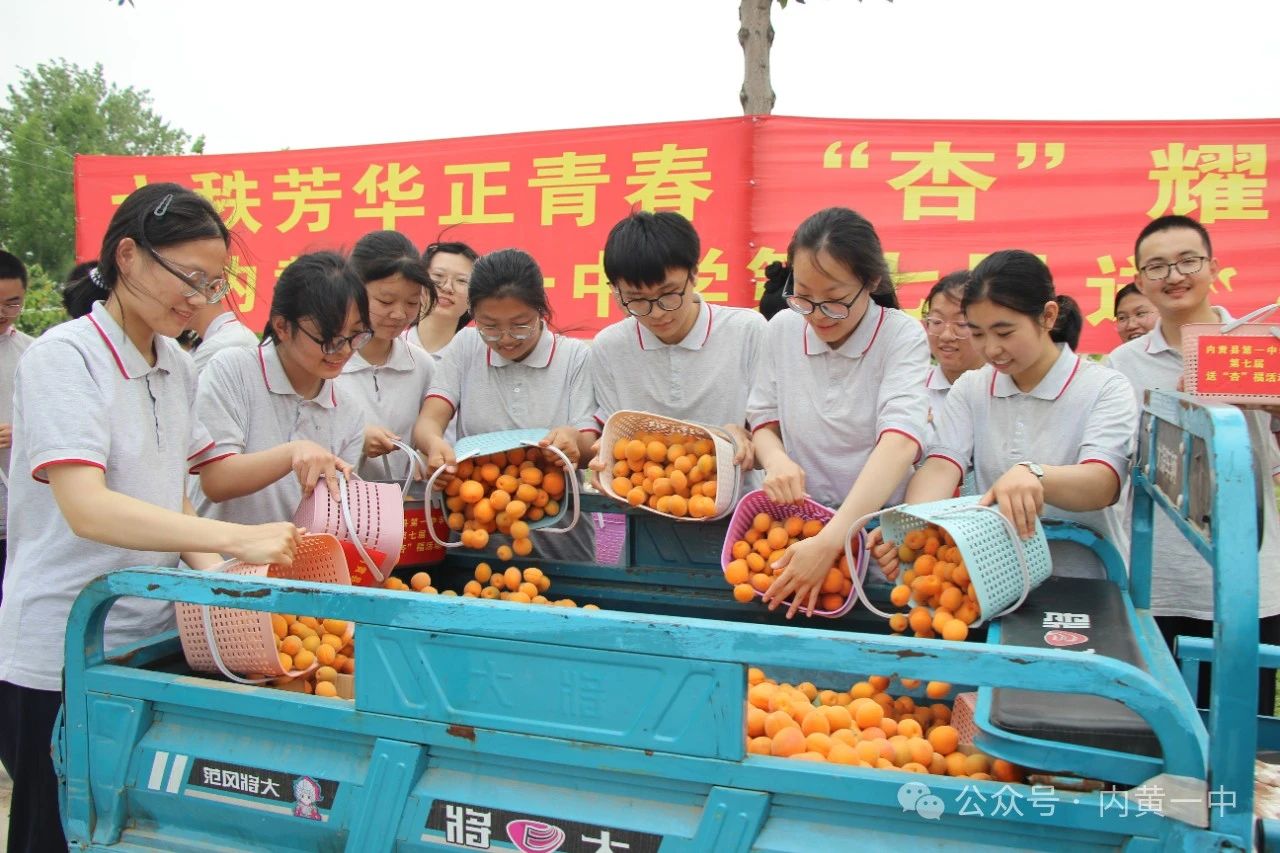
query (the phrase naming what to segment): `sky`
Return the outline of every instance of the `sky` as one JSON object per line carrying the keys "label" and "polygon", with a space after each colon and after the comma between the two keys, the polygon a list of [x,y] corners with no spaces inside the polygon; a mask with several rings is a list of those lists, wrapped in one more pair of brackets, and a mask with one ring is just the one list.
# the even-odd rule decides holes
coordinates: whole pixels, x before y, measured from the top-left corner
{"label": "sky", "polygon": [[[737,0],[137,0],[120,7],[115,0],[0,0],[0,28],[6,35],[0,66],[0,98],[22,69],[59,57],[85,67],[101,62],[109,82],[150,90],[156,111],[177,127],[206,137],[207,154],[323,147],[557,129],[737,116],[744,61],[737,40]],[[1184,119],[1280,117],[1280,8],[1275,0],[855,0],[792,0],[785,10],[772,7],[776,35],[772,56],[776,114],[846,118],[971,119]]]}

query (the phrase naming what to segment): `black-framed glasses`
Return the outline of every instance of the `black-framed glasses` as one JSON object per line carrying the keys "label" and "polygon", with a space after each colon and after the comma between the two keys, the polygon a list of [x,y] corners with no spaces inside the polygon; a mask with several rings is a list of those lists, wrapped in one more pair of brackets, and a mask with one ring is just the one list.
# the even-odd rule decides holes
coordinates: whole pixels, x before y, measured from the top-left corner
{"label": "black-framed glasses", "polygon": [[650,315],[653,311],[655,306],[666,312],[678,310],[682,306],[689,287],[693,280],[693,274],[690,273],[680,291],[663,294],[655,298],[638,297],[631,299],[624,299],[618,286],[614,284],[615,294],[617,299],[622,308],[634,317],[641,317]]}
{"label": "black-framed glasses", "polygon": [[182,282],[184,286],[182,294],[185,299],[200,294],[208,304],[215,304],[221,301],[230,289],[230,281],[224,276],[211,279],[201,270],[185,271],[175,262],[163,257],[149,246],[147,250],[159,265]]}
{"label": "black-framed glasses", "polygon": [[313,335],[300,325],[294,326],[307,337],[320,346],[323,353],[327,355],[335,355],[343,351],[344,347],[350,347],[353,352],[362,349],[373,337],[373,331],[363,330],[344,337],[340,336],[327,341]]}
{"label": "black-framed glasses", "polygon": [[924,323],[927,334],[933,337],[940,337],[946,327],[951,327],[953,336],[957,339],[966,339],[970,337],[971,330],[968,324],[964,320],[949,321],[936,317],[926,317]]}
{"label": "black-framed glasses", "polygon": [[478,334],[486,341],[492,343],[498,342],[506,335],[518,342],[526,341],[535,334],[539,328],[540,323],[532,324],[519,324],[500,329],[495,326],[476,326]]}
{"label": "black-framed glasses", "polygon": [[839,320],[847,319],[850,314],[852,305],[858,300],[866,288],[865,284],[860,286],[857,292],[847,301],[832,300],[822,301],[816,301],[803,296],[796,295],[794,291],[794,275],[790,274],[783,291],[783,295],[790,309],[802,315],[807,316],[818,310],[830,319]]}
{"label": "black-framed glasses", "polygon": [[1148,280],[1157,281],[1166,279],[1174,268],[1182,275],[1187,276],[1195,274],[1202,269],[1207,257],[1203,256],[1191,256],[1177,260],[1172,264],[1165,262],[1157,262],[1149,264],[1140,269]]}

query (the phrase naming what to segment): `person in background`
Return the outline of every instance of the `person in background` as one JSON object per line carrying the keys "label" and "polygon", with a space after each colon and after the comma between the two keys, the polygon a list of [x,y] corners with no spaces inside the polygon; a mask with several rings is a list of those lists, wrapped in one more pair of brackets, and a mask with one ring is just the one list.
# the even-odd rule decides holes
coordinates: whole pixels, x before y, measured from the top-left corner
{"label": "person in background", "polygon": [[0,250],[0,590],[3,582],[3,566],[7,547],[6,526],[11,449],[13,441],[13,402],[14,380],[19,358],[26,350],[34,339],[17,329],[14,324],[23,307],[28,281],[28,272],[22,261],[15,254]]}
{"label": "person in background", "polygon": [[471,320],[468,295],[471,276],[479,254],[464,242],[434,242],[424,249],[422,256],[429,277],[437,292],[437,299],[434,306],[407,334],[410,340],[436,357]]}
{"label": "person in background", "polygon": [[203,306],[193,315],[190,330],[197,336],[191,355],[198,372],[203,372],[216,353],[231,347],[255,348],[259,343],[258,336],[242,323],[227,299],[222,304]]}
{"label": "person in background", "polygon": [[346,365],[337,383],[363,414],[365,436],[360,475],[366,479],[404,479],[410,472],[410,460],[404,453],[390,456],[396,449],[395,441],[412,442],[412,431],[431,382],[435,359],[403,338],[403,334],[421,314],[430,314],[436,302],[436,291],[417,250],[409,239],[398,232],[385,230],[368,233],[355,246],[348,262],[367,288],[372,338]]}
{"label": "person in background", "polygon": [[[1150,331],[1122,345],[1110,354],[1110,365],[1129,379],[1139,408],[1147,389],[1178,390],[1183,376],[1182,327],[1188,323],[1223,323],[1232,319],[1224,309],[1211,304],[1211,287],[1219,269],[1207,228],[1193,218],[1173,215],[1154,219],[1142,229],[1136,241],[1134,257],[1138,268],[1137,287],[1155,308],[1159,319]],[[1154,512],[1153,553],[1150,610],[1171,650],[1178,635],[1212,637],[1214,614],[1212,569],[1159,508]],[[1280,518],[1275,499],[1262,500],[1262,541],[1258,551],[1259,587],[1257,610],[1260,643],[1280,644]],[[1280,460],[1270,416],[1280,415],[1280,408],[1244,408],[1257,479],[1266,486],[1271,482],[1268,476],[1280,468]],[[1275,711],[1275,670],[1263,669],[1260,673],[1258,713],[1270,716]],[[1208,704],[1210,678],[1200,678],[1199,707]],[[1138,412],[1130,419],[1130,430],[1139,431]],[[1264,498],[1272,498],[1272,490],[1263,488]]]}
{"label": "person in background", "polygon": [[1152,330],[1159,321],[1159,314],[1152,302],[1140,291],[1135,283],[1131,282],[1125,285],[1117,292],[1114,303],[1114,314],[1116,331],[1122,344],[1140,337]]}
{"label": "person in background", "polygon": [[[981,353],[971,345],[969,327],[965,319],[962,303],[964,289],[969,277],[969,270],[959,270],[944,276],[931,288],[923,304],[925,315],[923,320],[934,365],[930,367],[926,380],[930,406],[929,413],[929,428],[930,444],[937,438],[937,423],[941,417],[947,396],[955,382],[966,372],[981,368],[985,363]],[[960,490],[960,494],[973,494],[976,488],[972,466],[966,473]]]}

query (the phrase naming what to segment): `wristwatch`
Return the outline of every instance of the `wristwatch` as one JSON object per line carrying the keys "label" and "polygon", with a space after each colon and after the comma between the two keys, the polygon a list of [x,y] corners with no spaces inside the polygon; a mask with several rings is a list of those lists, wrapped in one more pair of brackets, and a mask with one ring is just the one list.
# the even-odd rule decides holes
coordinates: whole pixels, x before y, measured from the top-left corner
{"label": "wristwatch", "polygon": [[1042,481],[1045,473],[1042,467],[1037,463],[1029,461],[1023,461],[1016,464],[1025,467],[1040,480]]}

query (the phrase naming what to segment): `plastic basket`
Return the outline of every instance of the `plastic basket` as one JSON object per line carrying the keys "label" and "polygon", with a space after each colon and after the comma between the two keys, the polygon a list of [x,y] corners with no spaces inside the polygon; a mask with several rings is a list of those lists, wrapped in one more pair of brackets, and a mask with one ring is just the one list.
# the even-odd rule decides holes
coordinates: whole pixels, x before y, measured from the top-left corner
{"label": "plastic basket", "polygon": [[[385,580],[395,566],[403,547],[404,535],[404,493],[407,488],[394,483],[373,482],[337,474],[339,495],[331,495],[325,478],[320,480],[311,494],[300,503],[293,520],[297,526],[314,533],[326,533],[353,544],[372,575],[378,582]],[[376,560],[369,554],[371,550],[379,553],[381,558]]]}
{"label": "plastic basket", "polygon": [[[700,522],[717,520],[727,516],[736,506],[741,488],[741,471],[733,464],[737,449],[731,438],[719,429],[641,411],[619,410],[610,416],[604,426],[600,441],[600,453],[612,463],[612,449],[620,439],[631,439],[641,434],[678,435],[690,435],[711,440],[715,449],[716,469],[715,513],[704,518],[680,517],[661,512],[643,503],[640,508],[660,516],[686,522]],[[612,488],[612,476],[600,476],[598,488],[601,492],[625,504],[630,505],[625,495],[620,495]]]}
{"label": "plastic basket", "polygon": [[976,692],[958,693],[954,699],[950,725],[957,730],[959,746],[972,746],[979,731],[974,719],[977,696]]}
{"label": "plastic basket", "polygon": [[[1273,376],[1280,371],[1280,321],[1274,319],[1269,323],[1257,322],[1280,309],[1280,305],[1270,304],[1228,323],[1193,323],[1182,326],[1182,352],[1184,363],[1183,387],[1188,394],[1224,403],[1267,405],[1280,405],[1280,385]],[[1202,337],[1231,338],[1230,351],[1222,355],[1223,361],[1210,361],[1207,355],[1202,359]],[[1240,381],[1228,383],[1233,386],[1243,383],[1243,387],[1219,387],[1229,376],[1210,378],[1209,373],[1221,373],[1225,371],[1239,371]],[[1255,384],[1254,375],[1262,373],[1262,392],[1249,392],[1246,387]],[[1265,380],[1268,374],[1272,375],[1272,381]]]}
{"label": "plastic basket", "polygon": [[[304,670],[286,671],[280,664],[270,614],[266,612],[175,602],[175,615],[184,656],[190,669],[199,672],[219,672],[233,681],[250,684],[282,676],[296,677],[314,671],[318,662]],[[235,574],[350,585],[347,564],[339,541],[332,534],[304,535],[291,566],[251,564],[231,560],[215,570]],[[348,624],[347,640],[353,634],[353,626]],[[247,674],[260,675],[264,678],[243,678]]]}
{"label": "plastic basket", "polygon": [[[746,494],[738,504],[729,523],[721,555],[722,571],[727,571],[728,564],[733,560],[732,549],[734,543],[743,538],[752,525],[753,517],[762,512],[779,521],[795,515],[805,520],[817,520],[825,523],[834,517],[834,512],[827,507],[807,499],[799,504],[778,504],[769,499],[763,490],[756,490]],[[855,535],[857,542],[856,551],[851,548],[847,552],[851,572],[854,577],[852,588],[843,605],[837,610],[814,610],[812,614],[833,619],[847,614],[857,601],[856,591],[864,581],[867,567],[867,552],[865,546],[865,533],[860,529]],[[760,598],[764,594],[755,589],[755,597]]]}
{"label": "plastic basket", "polygon": [[[978,495],[955,498],[916,505],[902,505],[867,516],[855,523],[859,529],[873,517],[880,516],[884,540],[901,543],[906,533],[932,524],[944,528],[954,540],[964,560],[979,603],[979,616],[973,627],[1017,609],[1031,590],[1051,576],[1051,563],[1047,541],[1038,518],[1033,539],[1022,541],[1012,524],[994,507],[978,506]],[[888,618],[891,614],[880,611],[867,601],[859,583],[854,583],[855,590],[870,611]]]}
{"label": "plastic basket", "polygon": [[625,516],[603,513],[593,513],[593,523],[595,530],[595,552],[597,561],[600,565],[611,566],[619,562],[626,539],[627,527]]}
{"label": "plastic basket", "polygon": [[[536,448],[547,435],[546,430],[526,429],[501,431],[474,435],[459,440],[454,447],[456,462],[515,449]],[[574,528],[579,521],[580,513],[579,479],[575,465],[557,447],[547,447],[564,462],[564,475],[567,491],[557,513],[527,523],[530,529],[548,533],[563,534]],[[461,541],[450,542],[443,538],[431,524],[427,529],[436,544],[443,548],[461,547]],[[442,466],[432,473],[425,486],[425,493],[432,494],[436,482],[446,468]],[[435,490],[434,506],[441,512],[447,512],[444,492]],[[562,527],[554,527],[572,508],[571,522]]]}
{"label": "plastic basket", "polygon": [[[430,505],[426,499],[425,482],[413,479],[416,472],[420,472],[425,476],[425,464],[419,452],[403,442],[395,441],[396,447],[410,456],[413,461],[402,489],[403,501],[403,520],[404,532],[401,550],[395,565],[402,569],[436,565],[443,561],[447,552],[428,532],[427,524],[434,526],[438,535],[448,538],[448,530],[445,515],[438,506]],[[382,456],[386,477],[380,482],[399,483],[392,473],[387,456]]]}

